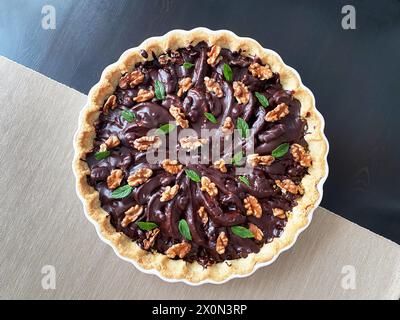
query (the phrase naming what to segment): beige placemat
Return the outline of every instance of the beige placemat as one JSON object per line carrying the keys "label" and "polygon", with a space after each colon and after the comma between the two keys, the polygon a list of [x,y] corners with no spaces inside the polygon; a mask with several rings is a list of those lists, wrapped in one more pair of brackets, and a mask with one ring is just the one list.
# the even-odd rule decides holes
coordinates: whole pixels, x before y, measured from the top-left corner
{"label": "beige placemat", "polygon": [[[261,269],[248,278],[234,280],[222,285],[208,285],[193,287],[183,284],[166,283],[154,276],[141,273],[130,264],[119,259],[110,247],[99,240],[94,228],[84,217],[82,206],[75,193],[71,163],[73,155],[72,141],[79,113],[86,100],[86,96],[33,71],[0,56],[0,161],[1,165],[0,182],[0,299],[30,298],[73,299],[114,298],[145,299],[317,299],[398,299],[400,295],[400,249],[398,245],[352,223],[322,208],[316,210],[313,222],[291,250],[282,254],[273,265]],[[47,265],[54,266],[56,289],[42,289],[42,268]]]}

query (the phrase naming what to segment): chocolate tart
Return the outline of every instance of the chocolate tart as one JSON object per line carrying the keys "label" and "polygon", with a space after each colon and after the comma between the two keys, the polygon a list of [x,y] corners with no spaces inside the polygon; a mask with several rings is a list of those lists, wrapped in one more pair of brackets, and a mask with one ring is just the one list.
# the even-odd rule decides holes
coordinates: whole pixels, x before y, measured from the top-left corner
{"label": "chocolate tart", "polygon": [[[174,30],[162,37],[151,38],[143,42],[139,47],[127,50],[118,61],[105,69],[99,82],[90,91],[87,104],[81,113],[79,127],[74,140],[75,154],[73,167],[77,180],[77,191],[84,204],[86,213],[94,223],[102,238],[112,245],[117,254],[147,272],[154,273],[167,280],[196,284],[208,282],[219,283],[234,277],[248,275],[260,266],[271,263],[279,254],[294,243],[298,235],[310,222],[313,210],[318,206],[322,195],[322,186],[327,174],[327,142],[323,132],[323,118],[316,109],[313,95],[302,83],[296,71],[285,65],[275,52],[262,48],[255,40],[239,37],[228,31],[211,31],[202,27],[190,31]],[[237,133],[240,152],[218,148],[212,144],[232,136]],[[186,136],[174,144],[166,138],[185,129],[193,129],[198,136]],[[200,150],[208,149],[220,152],[216,158],[200,162]],[[182,151],[183,156],[176,161],[168,155],[160,156],[161,145],[168,151]],[[200,138],[201,129],[214,129],[212,138]],[[246,165],[251,170],[238,176],[237,168]],[[150,151],[159,156],[155,161],[148,160]]]}

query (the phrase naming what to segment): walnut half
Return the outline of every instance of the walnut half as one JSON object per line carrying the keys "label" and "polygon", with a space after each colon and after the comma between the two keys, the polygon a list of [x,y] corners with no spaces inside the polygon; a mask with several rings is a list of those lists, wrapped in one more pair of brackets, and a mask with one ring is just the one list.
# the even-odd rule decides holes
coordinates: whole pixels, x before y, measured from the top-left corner
{"label": "walnut half", "polygon": [[156,228],[147,232],[146,233],[146,238],[143,242],[144,249],[146,250],[150,249],[153,245],[155,241],[157,236],[160,232],[160,229],[158,228]]}
{"label": "walnut half", "polygon": [[201,178],[201,191],[205,191],[212,197],[214,197],[218,194],[218,190],[215,184],[216,183],[211,182],[211,181],[208,177],[204,176],[203,176]]}
{"label": "walnut half", "polygon": [[301,185],[296,185],[293,181],[289,179],[286,179],[282,181],[278,180],[275,180],[276,185],[281,189],[283,193],[289,192],[293,194],[298,194],[302,195],[304,192],[304,191]]}
{"label": "walnut half", "polygon": [[180,144],[183,149],[194,150],[208,143],[208,140],[206,139],[199,138],[192,136],[187,136],[189,137],[184,137],[179,140]]}
{"label": "walnut half", "polygon": [[221,128],[221,131],[225,134],[232,134],[234,130],[234,125],[233,121],[231,117],[226,117],[223,124]]}
{"label": "walnut half", "polygon": [[115,135],[110,135],[106,141],[105,142],[106,145],[108,149],[110,149],[116,147],[120,144],[120,142],[119,138]]}
{"label": "walnut half", "polygon": [[135,187],[144,183],[152,176],[153,172],[150,168],[139,168],[136,172],[128,177],[127,181],[130,186]]}
{"label": "walnut half", "polygon": [[274,122],[279,120],[289,114],[289,110],[288,106],[284,103],[281,103],[271,111],[268,112],[265,116],[265,121],[270,122]]}
{"label": "walnut half", "polygon": [[136,102],[142,102],[150,100],[155,97],[153,96],[155,95],[153,90],[150,90],[140,89],[138,92],[137,96],[134,98],[132,99]]}
{"label": "walnut half", "polygon": [[169,108],[169,112],[175,119],[177,124],[183,128],[187,128],[189,127],[189,123],[187,119],[186,121],[186,117],[182,110],[178,107],[172,106]]}
{"label": "walnut half", "polygon": [[310,167],[312,164],[312,160],[310,154],[307,153],[304,147],[298,144],[292,144],[291,149],[291,153],[293,157],[296,162],[300,163],[300,165],[306,167]]}
{"label": "walnut half", "polygon": [[179,185],[174,185],[173,187],[169,186],[166,187],[165,191],[161,194],[160,201],[162,202],[166,202],[172,200],[178,192],[179,190]]}
{"label": "walnut half", "polygon": [[208,221],[208,215],[204,207],[202,206],[198,209],[198,213],[201,219],[203,224],[206,224]]}
{"label": "walnut half", "polygon": [[178,85],[179,85],[179,89],[177,93],[177,96],[180,97],[191,88],[192,84],[192,80],[190,77],[186,77],[179,80]]}
{"label": "walnut half", "polygon": [[119,85],[121,89],[128,89],[129,87],[132,88],[141,83],[144,81],[144,74],[139,70],[135,70],[130,73],[129,73],[122,77],[119,81]]}
{"label": "walnut half", "polygon": [[218,63],[220,59],[219,60],[219,56],[221,49],[221,47],[217,45],[213,45],[210,50],[207,54],[208,57],[207,62],[208,64],[214,66]]}
{"label": "walnut half", "polygon": [[263,233],[255,224],[249,223],[249,230],[253,233],[255,240],[260,241],[263,239],[264,235]]}
{"label": "walnut half", "polygon": [[247,156],[247,163],[253,167],[255,167],[258,165],[263,165],[267,166],[271,165],[274,161],[275,159],[273,156],[269,155],[260,156],[257,154],[252,154]]}
{"label": "walnut half", "polygon": [[123,178],[123,171],[119,169],[115,169],[113,170],[112,170],[110,175],[107,178],[107,185],[110,190],[113,190],[119,186]]}
{"label": "walnut half", "polygon": [[183,166],[180,164],[179,164],[177,160],[174,160],[166,159],[162,161],[161,165],[165,171],[171,174],[175,174],[174,175],[178,173],[182,170]]}
{"label": "walnut half", "polygon": [[225,166],[225,161],[222,159],[215,161],[213,165],[214,168],[217,169],[223,173],[226,173],[227,171],[226,164]]}
{"label": "walnut half", "polygon": [[109,96],[103,107],[103,113],[107,115],[109,111],[109,109],[114,109],[117,105],[117,97],[114,95],[110,95],[112,96]]}
{"label": "walnut half", "polygon": [[225,252],[225,248],[227,247],[228,243],[228,239],[225,233],[226,232],[221,232],[218,237],[216,243],[216,250],[218,254],[224,254]]}
{"label": "walnut half", "polygon": [[224,94],[220,85],[216,80],[208,77],[204,77],[204,81],[207,91],[212,92],[218,97],[220,98],[224,96]]}
{"label": "walnut half", "polygon": [[285,219],[286,217],[285,211],[283,209],[279,208],[274,208],[272,209],[273,213],[274,216],[279,218],[280,219]]}
{"label": "walnut half", "polygon": [[121,225],[122,227],[126,227],[131,223],[137,220],[143,212],[144,211],[143,206],[137,204],[126,211],[125,210],[125,215],[121,223]]}
{"label": "walnut half", "polygon": [[239,104],[247,104],[249,101],[250,97],[250,93],[247,87],[240,81],[234,81],[233,83],[234,95],[236,99]]}
{"label": "walnut half", "polygon": [[248,69],[254,77],[256,77],[260,79],[261,80],[266,80],[270,79],[273,75],[273,73],[268,65],[263,66],[258,63],[252,63],[248,68]]}
{"label": "walnut half", "polygon": [[156,136],[144,136],[137,139],[135,139],[133,143],[134,147],[135,148],[140,151],[145,151],[149,149],[156,149],[160,147],[162,143],[160,137]]}
{"label": "walnut half", "polygon": [[168,257],[172,259],[176,257],[177,256],[182,259],[183,258],[189,253],[191,249],[191,245],[189,243],[185,242],[181,242],[181,243],[176,244],[167,249],[165,253]]}
{"label": "walnut half", "polygon": [[260,218],[262,215],[262,210],[261,206],[258,201],[254,196],[250,195],[244,199],[244,206],[246,210],[246,214],[249,216],[252,215],[256,217],[256,218]]}

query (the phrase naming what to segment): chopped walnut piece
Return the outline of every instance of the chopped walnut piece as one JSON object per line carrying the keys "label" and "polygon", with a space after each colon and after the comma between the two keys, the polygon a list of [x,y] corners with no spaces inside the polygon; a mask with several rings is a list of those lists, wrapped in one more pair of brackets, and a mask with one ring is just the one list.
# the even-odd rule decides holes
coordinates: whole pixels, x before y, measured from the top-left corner
{"label": "chopped walnut piece", "polygon": [[185,242],[181,242],[181,243],[173,245],[169,248],[167,249],[165,253],[168,257],[172,259],[176,257],[177,256],[182,259],[183,258],[189,253],[191,249],[191,245],[189,243]]}
{"label": "chopped walnut piece", "polygon": [[112,190],[118,187],[119,187],[120,184],[123,178],[123,171],[119,169],[115,169],[113,170],[112,170],[110,175],[107,178],[107,184],[108,188]]}
{"label": "chopped walnut piece", "polygon": [[174,160],[166,159],[162,161],[161,165],[165,171],[166,171],[171,174],[175,174],[174,175],[178,173],[182,170],[183,166],[180,164],[179,164],[177,160]]}
{"label": "chopped walnut piece", "polygon": [[115,135],[110,135],[106,141],[105,140],[105,144],[109,150],[110,149],[113,148],[119,145],[120,143],[120,142],[119,138]]}
{"label": "chopped walnut piece", "polygon": [[187,136],[189,137],[184,137],[179,140],[180,144],[182,148],[190,150],[194,150],[208,143],[208,140],[206,139],[200,139],[196,137],[192,136]]}
{"label": "chopped walnut piece", "polygon": [[107,147],[106,143],[102,143],[99,148],[99,152],[102,152],[107,151]]}
{"label": "chopped walnut piece", "polygon": [[216,96],[220,98],[224,96],[224,94],[220,85],[216,80],[208,77],[204,77],[204,82],[206,86],[206,88],[209,92],[213,92]]}
{"label": "chopped walnut piece", "polygon": [[261,206],[258,201],[254,196],[250,195],[244,199],[244,206],[246,210],[246,212],[248,216],[252,215],[256,217],[256,218],[260,218],[262,215],[262,210]]}
{"label": "chopped walnut piece", "polygon": [[280,219],[285,219],[286,217],[285,211],[282,209],[278,208],[274,208],[272,209],[273,213],[274,216],[279,218]]}
{"label": "chopped walnut piece", "polygon": [[163,54],[158,57],[158,62],[162,65],[166,65],[170,60],[171,62],[171,56],[170,58],[167,54]]}
{"label": "chopped walnut piece", "polygon": [[110,95],[112,96],[109,96],[103,107],[103,113],[107,115],[109,111],[109,109],[114,109],[117,105],[117,97],[114,95]]}
{"label": "chopped walnut piece", "polygon": [[293,144],[291,147],[291,153],[293,157],[296,162],[300,163],[300,165],[306,167],[310,167],[312,164],[312,160],[310,154],[307,153],[304,147],[298,144]]}
{"label": "chopped walnut piece", "polygon": [[198,213],[201,219],[203,224],[206,224],[208,221],[208,215],[204,207],[202,206],[198,209]]}
{"label": "chopped walnut piece", "polygon": [[171,61],[176,64],[180,65],[184,63],[185,62],[181,59],[183,59],[180,52],[176,50],[172,50],[170,53]]}
{"label": "chopped walnut piece", "polygon": [[289,114],[289,110],[288,106],[284,103],[280,103],[279,105],[272,110],[268,112],[265,116],[265,121],[272,122],[278,121],[279,120]]}
{"label": "chopped walnut piece", "polygon": [[211,182],[211,181],[208,177],[204,176],[203,176],[201,178],[201,191],[205,191],[212,197],[214,197],[218,194],[218,190],[215,184],[216,183]]}
{"label": "chopped walnut piece", "polygon": [[274,161],[275,159],[273,156],[269,155],[260,156],[257,154],[252,154],[247,156],[247,163],[253,167],[257,166],[258,165],[263,165],[267,166],[271,165]]}
{"label": "chopped walnut piece", "polygon": [[184,77],[186,78],[182,78],[178,83],[179,85],[179,89],[177,93],[177,96],[180,97],[191,88],[192,84],[192,79],[189,77]]}
{"label": "chopped walnut piece", "polygon": [[172,105],[169,109],[169,113],[175,118],[177,124],[183,128],[187,128],[189,127],[189,123],[187,119],[186,121],[186,117],[181,108],[173,106]]}
{"label": "chopped walnut piece", "polygon": [[119,85],[121,89],[128,89],[129,87],[132,88],[141,83],[144,81],[144,74],[139,70],[135,70],[130,73],[127,74],[119,80]]}
{"label": "chopped walnut piece", "polygon": [[304,192],[304,191],[301,185],[296,185],[293,181],[289,179],[286,179],[282,181],[278,180],[275,180],[276,185],[281,189],[283,193],[289,192],[293,194],[298,194],[302,195]]}
{"label": "chopped walnut piece", "polygon": [[133,187],[135,187],[144,183],[152,176],[153,172],[150,168],[139,168],[139,169],[135,171],[135,173],[129,176],[127,180],[128,184]]}
{"label": "chopped walnut piece", "polygon": [[249,101],[250,97],[250,93],[248,89],[244,84],[243,82],[239,81],[234,81],[233,83],[234,95],[236,99],[239,104],[247,104]]}
{"label": "chopped walnut piece", "polygon": [[174,198],[177,193],[178,193],[179,189],[179,185],[174,185],[173,187],[169,186],[167,186],[165,190],[161,195],[160,201],[162,202],[166,202],[169,201]]}
{"label": "chopped walnut piece", "polygon": [[268,65],[263,66],[258,63],[252,63],[248,68],[248,69],[254,77],[256,77],[260,79],[261,80],[266,80],[270,79],[273,75],[273,73]]}
{"label": "chopped walnut piece", "polygon": [[225,161],[222,159],[215,161],[213,165],[213,167],[217,169],[223,173],[226,173],[227,171],[226,164],[225,166]]}
{"label": "chopped walnut piece", "polygon": [[222,231],[219,235],[216,242],[216,250],[218,254],[224,254],[225,252],[225,248],[227,247],[228,243],[228,239],[225,233],[225,232]]}
{"label": "chopped walnut piece", "polygon": [[213,66],[214,66],[218,63],[220,59],[219,56],[221,49],[221,47],[217,45],[213,45],[210,50],[207,54],[207,55],[209,58],[207,59],[207,63]]}
{"label": "chopped walnut piece", "polygon": [[262,240],[264,235],[263,233],[255,224],[249,223],[249,230],[253,233],[255,240],[260,241]]}
{"label": "chopped walnut piece", "polygon": [[232,134],[234,130],[234,125],[233,121],[231,117],[226,117],[223,124],[221,128],[221,131],[226,134]]}
{"label": "chopped walnut piece", "polygon": [[149,149],[156,149],[160,147],[162,143],[161,139],[157,136],[144,136],[140,138],[134,140],[134,148],[135,148],[140,151],[145,151]]}
{"label": "chopped walnut piece", "polygon": [[155,241],[157,236],[160,232],[160,229],[158,228],[156,228],[152,230],[146,232],[146,238],[147,239],[143,240],[143,246],[145,250],[149,250],[153,245]]}
{"label": "chopped walnut piece", "polygon": [[121,223],[121,225],[122,227],[126,227],[131,223],[135,221],[140,217],[144,210],[143,206],[137,204],[126,211],[125,210],[125,215]]}

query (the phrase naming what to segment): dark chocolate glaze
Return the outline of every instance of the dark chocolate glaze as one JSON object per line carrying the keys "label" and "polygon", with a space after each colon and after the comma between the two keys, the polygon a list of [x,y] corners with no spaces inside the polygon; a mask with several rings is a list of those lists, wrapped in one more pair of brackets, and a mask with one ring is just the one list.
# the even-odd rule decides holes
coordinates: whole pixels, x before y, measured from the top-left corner
{"label": "dark chocolate glaze", "polygon": [[[133,141],[155,128],[175,119],[167,112],[171,105],[181,107],[192,128],[200,134],[201,128],[218,128],[228,115],[235,121],[240,116],[249,123],[254,141],[255,154],[266,155],[282,143],[297,143],[307,147],[305,140],[306,121],[300,117],[300,102],[292,97],[292,92],[284,90],[281,85],[279,75],[275,73],[271,79],[262,81],[248,73],[248,66],[253,62],[262,62],[256,57],[248,57],[226,49],[221,49],[222,60],[214,67],[207,64],[208,45],[203,42],[193,46],[166,53],[172,58],[167,65],[161,65],[153,54],[154,60],[135,65],[145,76],[143,83],[132,89],[116,88],[117,107],[106,114],[101,112],[97,125],[93,151],[87,154],[86,160],[91,171],[87,182],[99,192],[102,209],[109,213],[112,225],[143,247],[145,232],[138,228],[136,222],[130,224],[125,228],[121,226],[125,211],[136,204],[144,205],[145,211],[138,221],[153,221],[159,225],[160,230],[152,249],[163,253],[172,245],[184,240],[178,229],[179,219],[187,219],[192,237],[191,250],[183,259],[190,262],[197,261],[205,266],[217,262],[244,257],[253,252],[258,252],[261,246],[282,234],[286,221],[273,216],[271,208],[281,208],[289,212],[296,204],[296,196],[289,193],[284,194],[274,186],[276,179],[290,179],[299,184],[308,170],[296,163],[289,152],[269,166],[259,166],[248,176],[251,188],[239,181],[233,165],[227,165],[228,173],[223,173],[209,165],[187,165],[203,176],[208,176],[218,187],[219,193],[215,198],[200,190],[200,184],[189,179],[183,171],[174,176],[163,170],[160,164],[154,165],[147,164],[145,153],[133,148]],[[129,196],[123,199],[113,199],[105,181],[114,168],[122,169],[125,175],[121,185],[127,184],[126,178],[140,166],[150,167],[153,171],[152,177],[144,184],[135,188]],[[232,84],[225,81],[223,74],[223,63],[227,63],[233,68],[233,81],[241,81],[251,90],[250,101],[244,105],[238,104],[233,95]],[[136,103],[132,100],[140,89],[154,88],[155,79],[161,81],[166,88],[167,98],[161,102],[154,99],[150,102]],[[248,222],[257,225],[264,234],[264,240],[244,239],[232,234],[230,227],[234,225],[248,226]],[[117,135],[121,142],[120,146],[112,149],[109,157],[99,161],[93,157],[102,143],[112,134]],[[262,217],[246,216],[242,200],[250,194],[259,199],[263,212]],[[290,113],[279,121],[270,124],[264,120],[265,114],[282,102],[288,104]],[[216,79],[223,89],[224,95],[221,99],[205,90],[204,76]],[[164,187],[180,184],[179,193],[169,202],[159,202]],[[222,230],[228,235],[229,243],[224,254],[220,255],[215,251],[216,239]],[[181,77],[191,77],[194,86],[180,98],[177,94],[178,82]],[[129,123],[120,116],[123,109],[131,109],[136,114],[136,121]],[[255,90],[268,97],[269,108],[262,107],[254,95]],[[209,217],[208,223],[204,226],[197,212],[201,205],[205,207]],[[219,122],[215,125],[205,119],[204,112],[211,112]],[[185,62],[194,63],[194,68],[186,69],[181,65]],[[147,58],[147,52],[141,51],[142,56]],[[243,142],[245,146],[251,139]]]}

